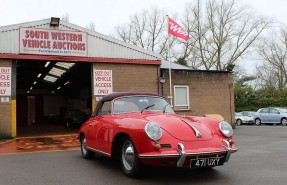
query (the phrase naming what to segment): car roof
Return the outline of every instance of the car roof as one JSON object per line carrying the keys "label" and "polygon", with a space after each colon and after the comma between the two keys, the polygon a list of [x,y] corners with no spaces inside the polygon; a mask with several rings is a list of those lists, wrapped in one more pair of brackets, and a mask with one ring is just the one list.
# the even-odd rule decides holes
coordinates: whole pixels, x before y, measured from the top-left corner
{"label": "car roof", "polygon": [[114,92],[116,93],[112,93],[105,96],[98,102],[101,102],[110,101],[116,98],[126,96],[138,96],[142,95],[155,96],[162,97],[158,94],[156,94],[144,92]]}

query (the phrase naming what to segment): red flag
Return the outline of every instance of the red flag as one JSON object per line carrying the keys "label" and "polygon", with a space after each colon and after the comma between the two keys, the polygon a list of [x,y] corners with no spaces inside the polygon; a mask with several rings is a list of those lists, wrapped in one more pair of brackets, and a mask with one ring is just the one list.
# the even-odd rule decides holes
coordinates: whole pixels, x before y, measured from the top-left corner
{"label": "red flag", "polygon": [[178,24],[173,20],[170,18],[168,18],[168,33],[172,35],[183,39],[187,41],[188,39],[189,41],[189,37],[187,32]]}

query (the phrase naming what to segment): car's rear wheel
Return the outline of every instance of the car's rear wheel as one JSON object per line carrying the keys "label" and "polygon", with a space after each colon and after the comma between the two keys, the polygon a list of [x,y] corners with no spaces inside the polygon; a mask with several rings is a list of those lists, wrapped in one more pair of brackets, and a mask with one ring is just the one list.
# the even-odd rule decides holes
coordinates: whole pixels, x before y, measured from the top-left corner
{"label": "car's rear wheel", "polygon": [[261,126],[261,120],[258,118],[256,118],[255,121],[255,125],[259,126],[260,124]]}
{"label": "car's rear wheel", "polygon": [[94,152],[91,151],[87,149],[86,142],[86,140],[85,135],[82,135],[81,138],[81,149],[82,157],[86,159],[92,159],[94,156]]}
{"label": "car's rear wheel", "polygon": [[287,119],[286,118],[282,118],[281,120],[281,124],[285,126],[287,125]]}
{"label": "car's rear wheel", "polygon": [[242,126],[242,120],[241,119],[237,119],[236,121],[236,125],[240,126],[241,124]]}
{"label": "car's rear wheel", "polygon": [[120,160],[122,169],[124,174],[130,177],[135,178],[139,177],[142,167],[142,165],[138,157],[137,158],[138,154],[135,147],[130,138],[126,137],[123,140],[121,147],[121,155]]}

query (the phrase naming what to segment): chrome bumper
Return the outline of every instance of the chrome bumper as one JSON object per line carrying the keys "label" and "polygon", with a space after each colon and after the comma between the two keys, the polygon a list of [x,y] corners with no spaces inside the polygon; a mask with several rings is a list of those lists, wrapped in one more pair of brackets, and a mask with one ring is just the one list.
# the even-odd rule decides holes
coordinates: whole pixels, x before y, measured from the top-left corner
{"label": "chrome bumper", "polygon": [[187,154],[189,156],[192,155],[209,155],[223,153],[227,152],[226,153],[225,162],[229,162],[228,161],[230,157],[232,152],[233,153],[235,152],[239,149],[237,148],[234,149],[230,147],[230,142],[229,144],[228,140],[223,140],[222,142],[222,146],[227,150],[219,151],[210,152],[202,153],[186,153],[184,149],[184,145],[182,143],[178,143],[178,149],[177,149],[179,153],[179,158],[177,162],[177,167],[183,167]]}

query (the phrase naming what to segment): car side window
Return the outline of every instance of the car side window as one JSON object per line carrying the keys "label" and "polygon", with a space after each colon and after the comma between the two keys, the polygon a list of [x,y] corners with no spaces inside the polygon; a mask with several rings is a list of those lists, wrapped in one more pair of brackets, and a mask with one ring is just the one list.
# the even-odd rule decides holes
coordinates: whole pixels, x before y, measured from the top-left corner
{"label": "car side window", "polygon": [[270,109],[270,113],[275,114],[279,114],[279,111],[275,109]]}
{"label": "car side window", "polygon": [[107,101],[103,103],[100,109],[101,110],[99,110],[97,115],[100,116],[110,115],[111,114],[111,110],[110,106],[111,108],[110,104],[111,106],[111,101]]}
{"label": "car side window", "polygon": [[263,109],[259,112],[262,113],[268,113],[268,109]]}

